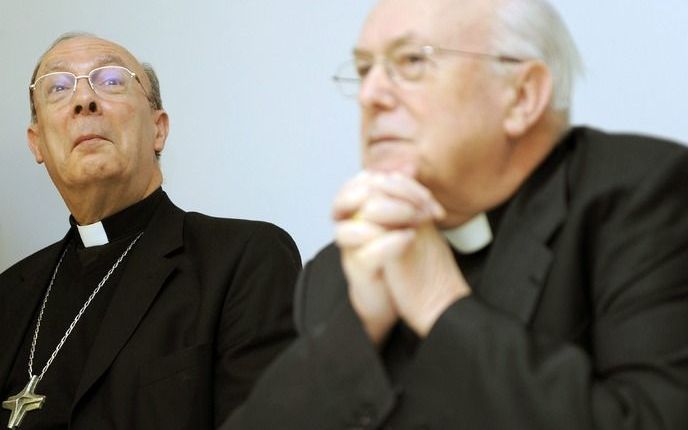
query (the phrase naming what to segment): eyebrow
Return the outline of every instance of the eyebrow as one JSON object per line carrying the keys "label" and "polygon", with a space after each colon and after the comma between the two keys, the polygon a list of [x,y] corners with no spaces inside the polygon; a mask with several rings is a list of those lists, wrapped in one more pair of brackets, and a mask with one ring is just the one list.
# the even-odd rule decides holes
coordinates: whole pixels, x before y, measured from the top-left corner
{"label": "eyebrow", "polygon": [[[384,51],[389,52],[402,46],[412,42],[418,42],[418,37],[413,34],[414,33],[409,32],[393,40],[385,46]],[[353,53],[354,57],[366,56],[370,56],[372,52],[357,47],[353,49]]]}
{"label": "eyebrow", "polygon": [[[100,67],[106,65],[118,65],[125,66],[125,62],[122,57],[112,54],[108,54],[95,57],[93,64],[93,68]],[[58,60],[53,62],[49,62],[47,66],[44,71],[44,73],[50,73],[56,71],[67,71],[72,63],[62,60]]]}

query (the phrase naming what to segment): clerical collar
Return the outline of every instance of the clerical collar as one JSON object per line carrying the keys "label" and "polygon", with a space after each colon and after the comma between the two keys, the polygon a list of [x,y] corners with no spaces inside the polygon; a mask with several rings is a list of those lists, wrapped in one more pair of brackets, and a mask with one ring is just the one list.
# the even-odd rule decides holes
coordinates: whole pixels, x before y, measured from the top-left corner
{"label": "clerical collar", "polygon": [[148,223],[163,195],[162,188],[159,188],[142,200],[128,207],[93,224],[82,226],[78,225],[74,217],[70,215],[69,220],[70,224],[77,229],[82,245],[87,248],[106,244],[132,235],[143,230]]}
{"label": "clerical collar", "polygon": [[444,235],[450,243],[452,247],[462,254],[470,254],[478,251],[489,245],[493,239],[492,229],[485,213],[480,213],[470,220],[463,224],[455,228],[443,231]]}
{"label": "clerical collar", "polygon": [[89,247],[103,245],[109,243],[108,237],[102,222],[98,220],[98,222],[92,224],[86,225],[76,225],[80,237],[84,247],[88,248]]}

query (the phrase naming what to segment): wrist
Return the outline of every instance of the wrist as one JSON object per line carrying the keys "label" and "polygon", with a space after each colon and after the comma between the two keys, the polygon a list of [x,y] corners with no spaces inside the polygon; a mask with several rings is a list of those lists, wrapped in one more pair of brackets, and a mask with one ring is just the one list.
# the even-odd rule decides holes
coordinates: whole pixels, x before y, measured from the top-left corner
{"label": "wrist", "polygon": [[363,326],[364,330],[373,344],[377,347],[381,347],[384,343],[393,327],[397,323],[397,318],[364,318],[359,315],[359,317]]}
{"label": "wrist", "polygon": [[459,300],[470,295],[470,289],[463,290],[455,290],[441,298],[425,305],[412,315],[403,318],[409,327],[421,338],[427,337],[439,318],[448,308]]}

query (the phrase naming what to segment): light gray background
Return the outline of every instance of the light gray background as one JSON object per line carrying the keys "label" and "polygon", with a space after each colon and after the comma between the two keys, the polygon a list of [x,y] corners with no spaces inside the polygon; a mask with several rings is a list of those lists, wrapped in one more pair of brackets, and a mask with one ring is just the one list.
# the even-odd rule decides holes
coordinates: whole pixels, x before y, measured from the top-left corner
{"label": "light gray background", "polygon": [[[340,185],[358,169],[357,118],[356,104],[339,96],[329,79],[334,69],[348,56],[363,19],[374,0],[214,0],[204,1],[156,0],[121,0],[111,3],[84,1],[3,0],[0,16],[0,50],[3,54],[0,76],[0,270],[40,248],[61,238],[68,228],[66,209],[43,167],[36,165],[26,145],[25,130],[29,120],[27,86],[35,61],[58,34],[74,30],[90,31],[123,44],[142,60],[153,63],[160,75],[164,104],[171,117],[171,133],[163,156],[164,188],[180,207],[219,216],[268,220],[285,228],[295,239],[305,260],[331,239],[330,202]],[[560,0],[554,2],[571,29],[586,63],[586,75],[575,90],[574,122],[592,124],[611,130],[631,130],[671,137],[688,142],[688,38],[684,29],[688,21],[688,2],[682,0]]]}

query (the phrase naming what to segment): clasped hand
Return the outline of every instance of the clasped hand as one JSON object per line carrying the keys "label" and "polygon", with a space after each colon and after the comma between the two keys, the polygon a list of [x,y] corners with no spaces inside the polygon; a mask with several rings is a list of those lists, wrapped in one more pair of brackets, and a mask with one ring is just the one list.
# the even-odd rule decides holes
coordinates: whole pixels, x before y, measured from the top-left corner
{"label": "clasped hand", "polygon": [[444,310],[455,301],[470,293],[470,289],[456,264],[449,246],[435,224],[444,218],[445,212],[429,190],[412,178],[399,173],[376,173],[364,171],[348,182],[337,195],[333,207],[333,216],[336,224],[335,240],[341,251],[342,266],[348,282],[349,299],[372,341],[379,346],[400,318],[421,337],[425,337]]}

